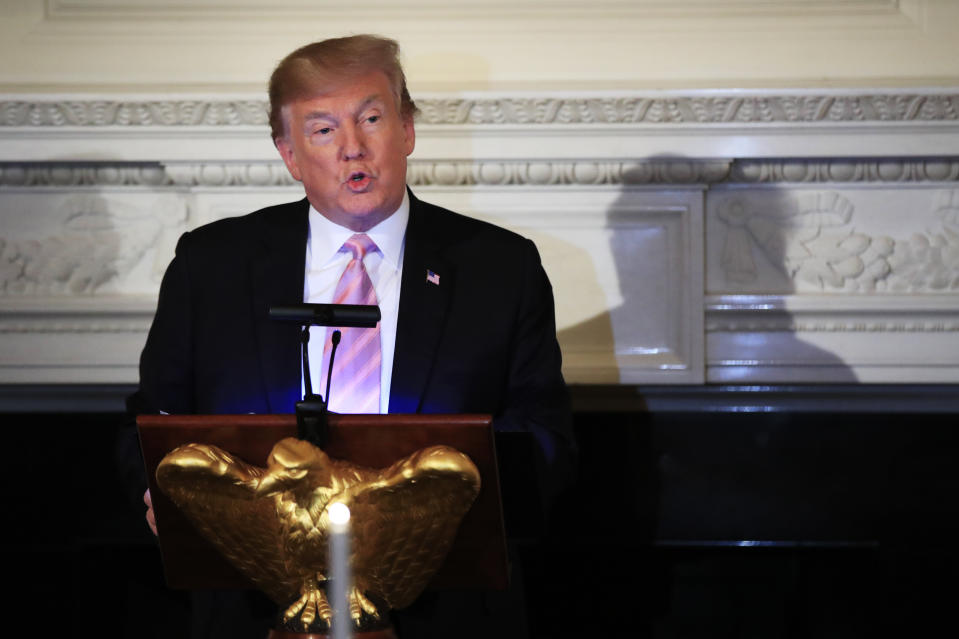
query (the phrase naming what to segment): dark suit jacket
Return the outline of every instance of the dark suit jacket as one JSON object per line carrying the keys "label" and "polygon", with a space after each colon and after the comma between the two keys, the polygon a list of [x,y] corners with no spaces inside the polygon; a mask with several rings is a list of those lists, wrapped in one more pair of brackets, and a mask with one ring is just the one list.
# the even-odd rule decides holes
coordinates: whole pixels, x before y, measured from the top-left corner
{"label": "dark suit jacket", "polygon": [[[561,354],[556,340],[552,291],[532,242],[504,229],[411,198],[410,217],[407,229],[389,413],[492,413],[497,430],[531,430],[548,458],[571,447],[569,403],[560,370]],[[200,413],[292,413],[301,391],[299,328],[268,319],[269,306],[302,302],[309,203],[303,200],[208,224],[182,236],[162,284],[156,315],[140,361],[140,389],[133,403],[134,412]],[[426,281],[427,269],[441,276],[439,285]]]}

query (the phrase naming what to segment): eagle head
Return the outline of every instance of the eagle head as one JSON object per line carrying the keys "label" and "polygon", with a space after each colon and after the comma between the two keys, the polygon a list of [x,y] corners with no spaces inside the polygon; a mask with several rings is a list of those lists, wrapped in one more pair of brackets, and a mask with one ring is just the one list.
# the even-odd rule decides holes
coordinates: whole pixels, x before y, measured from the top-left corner
{"label": "eagle head", "polygon": [[290,490],[296,491],[299,487],[308,488],[328,484],[331,463],[325,452],[306,441],[295,438],[285,438],[275,445],[267,461],[266,473],[260,478],[255,491],[257,496],[267,496]]}

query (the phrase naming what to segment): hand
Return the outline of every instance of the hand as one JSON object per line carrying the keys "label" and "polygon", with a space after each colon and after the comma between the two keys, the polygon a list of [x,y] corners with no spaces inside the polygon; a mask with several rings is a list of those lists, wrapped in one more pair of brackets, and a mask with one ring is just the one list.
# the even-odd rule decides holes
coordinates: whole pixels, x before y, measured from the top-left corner
{"label": "hand", "polygon": [[146,506],[147,506],[146,517],[147,522],[154,535],[157,535],[157,530],[150,492],[149,489],[145,492],[143,499]]}

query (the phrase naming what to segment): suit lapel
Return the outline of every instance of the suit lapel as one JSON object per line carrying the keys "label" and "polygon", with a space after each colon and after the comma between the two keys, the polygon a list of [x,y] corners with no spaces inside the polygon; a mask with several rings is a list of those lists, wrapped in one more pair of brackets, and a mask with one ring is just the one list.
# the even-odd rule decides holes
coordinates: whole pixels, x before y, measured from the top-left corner
{"label": "suit lapel", "polygon": [[279,323],[268,318],[270,306],[296,304],[303,302],[306,244],[309,225],[307,199],[263,215],[260,225],[265,249],[253,262],[251,269],[252,302],[258,355],[270,413],[292,413],[300,396],[301,385],[299,327],[294,324]]}
{"label": "suit lapel", "polygon": [[[410,193],[410,216],[405,241],[404,257],[389,407],[389,413],[413,413],[422,411],[424,394],[432,371],[438,345],[444,328],[454,283],[455,273],[452,265],[443,255],[444,247],[436,237],[431,211]],[[438,283],[427,280],[428,271],[438,275]]]}

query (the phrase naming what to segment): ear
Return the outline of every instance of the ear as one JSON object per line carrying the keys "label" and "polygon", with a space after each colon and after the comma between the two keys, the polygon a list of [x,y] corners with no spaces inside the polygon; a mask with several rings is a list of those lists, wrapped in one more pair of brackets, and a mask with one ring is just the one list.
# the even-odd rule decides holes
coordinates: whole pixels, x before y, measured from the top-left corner
{"label": "ear", "polygon": [[274,138],[274,142],[276,147],[291,175],[296,181],[302,181],[301,174],[297,164],[295,150],[287,136]]}
{"label": "ear", "polygon": [[413,118],[412,116],[403,117],[403,127],[405,139],[404,142],[404,147],[405,153],[408,157],[412,153],[415,147],[415,130]]}

